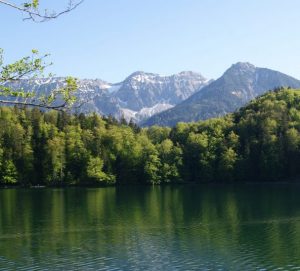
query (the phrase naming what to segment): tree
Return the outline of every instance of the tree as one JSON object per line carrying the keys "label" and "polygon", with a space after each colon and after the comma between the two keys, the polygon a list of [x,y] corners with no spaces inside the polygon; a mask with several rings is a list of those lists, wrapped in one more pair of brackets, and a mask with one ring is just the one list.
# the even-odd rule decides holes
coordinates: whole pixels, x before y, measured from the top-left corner
{"label": "tree", "polygon": [[160,170],[161,164],[158,156],[154,154],[153,154],[149,156],[144,168],[145,173],[147,177],[147,182],[153,184],[160,184],[162,180],[161,181]]}
{"label": "tree", "polygon": [[87,167],[87,177],[97,182],[101,182],[105,184],[111,184],[115,183],[115,178],[114,176],[110,174],[105,174],[107,173],[103,172],[103,167],[104,163],[102,159],[98,157],[90,157]]}
{"label": "tree", "polygon": [[221,154],[220,160],[219,163],[218,170],[220,181],[225,181],[223,180],[229,181],[233,181],[234,179],[234,171],[237,158],[237,154],[234,150],[234,149],[230,147],[230,148],[224,150]]}
{"label": "tree", "polygon": [[157,145],[157,147],[159,154],[161,162],[160,172],[161,178],[163,182],[177,182],[181,180],[181,177],[179,171],[182,165],[182,151],[179,147],[175,146],[174,146],[173,142],[169,139],[165,139],[162,143]]}
{"label": "tree", "polygon": [[47,151],[46,153],[50,163],[49,163],[48,167],[50,167],[49,173],[47,177],[47,181],[59,182],[61,183],[64,179],[64,172],[66,164],[65,151],[65,144],[64,133],[59,134],[53,138],[48,140],[47,145]]}
{"label": "tree", "polygon": [[11,160],[9,160],[4,163],[3,162],[2,177],[2,183],[7,184],[13,184],[17,183],[18,178],[17,174],[17,170],[14,164]]}
{"label": "tree", "polygon": [[78,183],[81,178],[83,178],[85,173],[84,170],[87,164],[89,156],[88,151],[84,144],[82,140],[82,129],[78,126],[67,126],[65,130],[66,138],[66,160],[67,158],[66,168],[68,172],[67,180],[70,182]]}
{"label": "tree", "polygon": [[0,0],[0,4],[1,4],[14,9],[18,11],[26,14],[26,18],[25,16],[23,20],[31,20],[35,22],[44,22],[49,20],[58,18],[58,17],[71,11],[78,7],[83,1],[84,0],[78,1],[69,0],[69,1],[66,7],[62,10],[58,12],[52,11],[50,11],[47,9],[42,10],[40,6],[40,1],[38,0],[34,0],[20,4],[14,3],[16,2]]}

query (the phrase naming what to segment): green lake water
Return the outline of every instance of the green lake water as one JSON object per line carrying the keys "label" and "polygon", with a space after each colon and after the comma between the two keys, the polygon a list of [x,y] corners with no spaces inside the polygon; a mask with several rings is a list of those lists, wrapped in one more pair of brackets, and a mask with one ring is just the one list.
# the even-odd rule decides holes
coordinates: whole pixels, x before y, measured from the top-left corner
{"label": "green lake water", "polygon": [[235,186],[215,185],[155,187],[124,187],[87,189],[83,188],[57,189],[12,189],[0,190],[0,270],[218,270],[300,270],[300,185],[286,184],[266,184],[262,185],[239,185]]}

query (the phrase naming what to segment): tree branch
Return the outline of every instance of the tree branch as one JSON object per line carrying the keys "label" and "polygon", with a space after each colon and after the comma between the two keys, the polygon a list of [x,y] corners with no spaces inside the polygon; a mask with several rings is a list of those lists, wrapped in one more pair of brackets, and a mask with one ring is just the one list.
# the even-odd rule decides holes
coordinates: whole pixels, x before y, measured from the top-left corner
{"label": "tree branch", "polygon": [[22,20],[31,20],[35,22],[42,22],[57,18],[62,15],[67,13],[75,9],[81,4],[85,1],[84,0],[80,0],[79,2],[72,3],[74,1],[70,0],[68,5],[66,9],[57,13],[54,12],[51,14],[48,13],[46,9],[44,13],[40,12],[38,8],[38,4],[36,5],[25,3],[24,5],[20,6],[11,2],[0,0],[0,4],[2,4],[17,10],[23,12],[27,13],[28,17],[27,17]]}
{"label": "tree branch", "polygon": [[64,108],[65,110],[66,103],[64,103],[60,105],[54,106],[43,104],[39,104],[28,102],[16,101],[0,100],[0,103],[6,104],[15,105],[29,106],[42,108],[46,109],[50,109],[60,111],[65,111]]}
{"label": "tree branch", "polygon": [[[76,97],[74,94],[78,88],[77,83],[77,79],[70,77],[66,77],[60,87],[41,94],[35,91],[33,85],[31,90],[26,90],[14,83],[20,82],[25,79],[29,80],[29,81],[42,75],[43,79],[43,71],[49,64],[45,63],[44,59],[47,55],[40,57],[37,50],[32,50],[32,56],[25,57],[14,63],[3,66],[3,50],[0,49],[0,103],[15,105],[25,105],[57,110],[64,111],[71,109],[76,101]],[[52,79],[52,76],[48,77]]]}

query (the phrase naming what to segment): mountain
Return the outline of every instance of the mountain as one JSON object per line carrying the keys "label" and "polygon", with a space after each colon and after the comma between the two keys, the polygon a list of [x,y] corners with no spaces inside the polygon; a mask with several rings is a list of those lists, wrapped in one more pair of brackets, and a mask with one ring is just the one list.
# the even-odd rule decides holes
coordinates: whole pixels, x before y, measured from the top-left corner
{"label": "mountain", "polygon": [[[121,83],[113,85],[109,88],[112,103],[116,104],[118,108],[113,114],[119,119],[122,115],[128,120],[131,118],[138,122],[164,110],[168,109],[183,101],[193,94],[197,90],[203,88],[209,81],[200,74],[192,72],[182,72],[178,74],[170,76],[162,76],[157,74],[141,72],[135,72],[128,77]],[[96,101],[101,102],[101,99],[96,99]],[[104,114],[108,114],[105,111]]]}
{"label": "mountain", "polygon": [[284,87],[300,88],[300,81],[277,71],[264,68],[259,68],[249,63],[245,63],[239,62],[239,63],[232,65],[221,77],[194,94],[184,101],[170,109],[155,115],[142,123],[142,125],[147,126],[155,125],[172,126],[179,122],[188,122],[208,119],[209,118],[221,116],[234,111],[244,105],[250,100],[272,89],[279,87]]}
{"label": "mountain", "polygon": [[[145,119],[155,114],[172,107],[188,98],[195,92],[207,85],[210,81],[198,73],[187,71],[177,74],[169,76],[162,76],[157,74],[141,72],[140,71],[132,74],[123,81],[115,84],[104,81],[99,79],[95,80],[89,80],[87,79],[78,81],[79,88],[76,94],[78,100],[84,102],[78,111],[83,113],[95,112],[104,115],[111,115],[119,119],[123,117],[128,120],[132,119],[137,122]],[[9,85],[14,88],[22,88],[28,91],[33,89],[38,93],[46,93],[53,89],[63,85],[64,77],[37,79],[29,81],[23,80]]]}

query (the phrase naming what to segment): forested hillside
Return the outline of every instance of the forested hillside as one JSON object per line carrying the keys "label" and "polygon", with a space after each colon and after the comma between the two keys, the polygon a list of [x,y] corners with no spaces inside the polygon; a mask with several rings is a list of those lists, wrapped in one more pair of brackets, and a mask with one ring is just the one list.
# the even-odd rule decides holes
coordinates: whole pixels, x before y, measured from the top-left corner
{"label": "forested hillside", "polygon": [[35,109],[0,107],[0,181],[2,185],[12,184],[31,185],[63,185],[68,184],[87,185],[126,184],[130,183],[153,184],[176,182],[243,181],[276,181],[296,179],[300,174],[300,92],[296,90],[281,89],[266,94],[256,99],[236,113],[219,118],[193,123],[178,123],[174,129],[154,126],[143,130],[132,123],[118,122],[111,118],[104,118],[94,114],[88,116],[82,115],[70,115],[53,111],[45,113]]}

